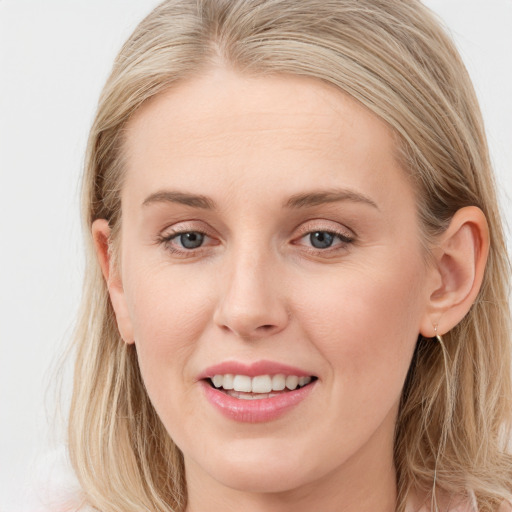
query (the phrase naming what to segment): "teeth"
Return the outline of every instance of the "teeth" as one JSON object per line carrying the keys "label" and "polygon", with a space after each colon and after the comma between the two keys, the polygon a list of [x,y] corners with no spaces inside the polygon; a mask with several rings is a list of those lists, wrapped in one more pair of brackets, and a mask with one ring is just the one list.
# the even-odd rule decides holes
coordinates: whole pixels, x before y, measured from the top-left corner
{"label": "teeth", "polygon": [[212,380],[215,387],[218,388],[223,386],[224,377],[221,375],[215,375]]}
{"label": "teeth", "polygon": [[232,374],[228,374],[223,376],[223,380],[222,387],[226,390],[232,390],[234,387],[234,377]]}
{"label": "teeth", "polygon": [[286,379],[286,387],[290,390],[294,390],[298,385],[299,381],[299,377],[295,376],[287,376]]}
{"label": "teeth", "polygon": [[252,380],[250,377],[242,375],[235,375],[233,381],[233,388],[235,391],[250,392],[252,391]]}
{"label": "teeth", "polygon": [[268,393],[272,391],[272,378],[268,375],[263,375],[261,376],[257,376],[252,379],[252,393]]}
{"label": "teeth", "polygon": [[[244,375],[237,375],[227,374],[225,375],[214,375],[211,379],[215,387],[233,391],[233,393],[228,393],[234,396],[238,394],[234,392],[253,393],[263,395],[267,395],[273,391],[282,391],[286,388],[292,391],[298,387],[302,387],[310,383],[312,378],[308,376],[304,376],[300,377],[291,375],[287,376],[282,374],[270,375],[260,375],[252,378]],[[245,396],[237,396],[237,398],[245,398],[250,399]],[[268,396],[261,396],[258,398],[265,398]]]}
{"label": "teeth", "polygon": [[256,394],[239,392],[231,390],[226,393],[236,398],[244,400],[255,400],[275,397],[279,395],[276,393],[268,393]]}
{"label": "teeth", "polygon": [[298,384],[301,388],[302,387],[308,383],[309,383],[308,377],[300,377],[299,380]]}
{"label": "teeth", "polygon": [[286,377],[282,374],[277,374],[272,377],[272,389],[276,391],[281,391],[285,389],[286,385]]}

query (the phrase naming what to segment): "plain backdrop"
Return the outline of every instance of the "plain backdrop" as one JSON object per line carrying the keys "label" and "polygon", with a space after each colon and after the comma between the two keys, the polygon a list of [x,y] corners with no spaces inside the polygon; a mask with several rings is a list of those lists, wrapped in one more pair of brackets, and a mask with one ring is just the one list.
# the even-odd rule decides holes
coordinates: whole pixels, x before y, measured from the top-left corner
{"label": "plain backdrop", "polygon": [[[159,2],[151,0],[0,0],[0,300],[0,512],[18,511],[31,474],[32,461],[63,440],[62,419],[54,416],[55,375],[58,359],[69,340],[79,300],[83,265],[78,197],[80,176],[87,134],[101,89],[118,50],[140,19]],[[454,37],[474,81],[486,122],[491,152],[497,174],[502,205],[509,223],[512,219],[512,55],[512,0],[427,0],[426,4],[440,15]],[[63,381],[64,416],[71,383],[68,362]]]}

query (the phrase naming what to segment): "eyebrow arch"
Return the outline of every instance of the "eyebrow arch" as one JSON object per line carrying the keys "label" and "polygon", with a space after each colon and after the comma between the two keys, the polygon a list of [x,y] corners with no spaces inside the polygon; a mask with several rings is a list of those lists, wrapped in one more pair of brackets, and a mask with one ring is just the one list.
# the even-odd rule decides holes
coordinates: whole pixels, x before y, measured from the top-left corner
{"label": "eyebrow arch", "polygon": [[[379,209],[376,203],[366,196],[355,191],[342,189],[344,190],[317,191],[297,194],[290,197],[285,203],[285,207],[295,209],[316,206],[322,204],[343,201],[347,201],[363,203],[367,204],[377,209]],[[163,190],[150,195],[142,202],[143,206],[147,206],[155,203],[168,202],[181,204],[192,207],[211,210],[216,208],[215,202],[206,196],[193,194],[177,191]]]}
{"label": "eyebrow arch", "polygon": [[150,195],[143,201],[142,205],[147,206],[156,203],[168,202],[181,204],[192,207],[211,210],[216,208],[215,202],[211,199],[203,195],[196,195],[178,191],[164,190],[153,193]]}
{"label": "eyebrow arch", "polygon": [[318,191],[297,194],[290,197],[285,203],[285,207],[295,209],[316,206],[326,203],[330,203],[342,201],[356,202],[366,204],[379,210],[377,204],[370,198],[360,193],[347,189],[336,190]]}

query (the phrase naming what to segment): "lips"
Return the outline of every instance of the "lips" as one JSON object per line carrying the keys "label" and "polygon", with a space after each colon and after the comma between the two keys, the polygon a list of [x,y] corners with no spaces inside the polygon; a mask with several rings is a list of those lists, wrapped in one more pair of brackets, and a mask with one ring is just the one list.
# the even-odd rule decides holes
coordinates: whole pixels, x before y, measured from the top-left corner
{"label": "lips", "polygon": [[219,411],[225,416],[233,420],[252,423],[270,421],[276,419],[301,402],[309,395],[317,381],[317,377],[301,369],[275,362],[267,361],[260,361],[249,365],[235,362],[227,362],[208,368],[197,377],[201,381],[207,400]]}

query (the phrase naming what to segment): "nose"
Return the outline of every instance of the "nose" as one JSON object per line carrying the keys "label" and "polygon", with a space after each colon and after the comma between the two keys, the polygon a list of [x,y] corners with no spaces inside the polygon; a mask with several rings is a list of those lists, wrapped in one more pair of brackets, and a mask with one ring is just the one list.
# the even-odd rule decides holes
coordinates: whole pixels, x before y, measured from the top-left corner
{"label": "nose", "polygon": [[248,341],[272,336],[282,331],[287,325],[289,321],[289,315],[284,294],[285,289],[283,285],[282,274],[277,264],[272,262],[270,256],[258,256],[253,252],[249,254],[241,254],[227,262],[227,270],[222,277],[221,292],[214,315],[214,323],[222,329]]}

